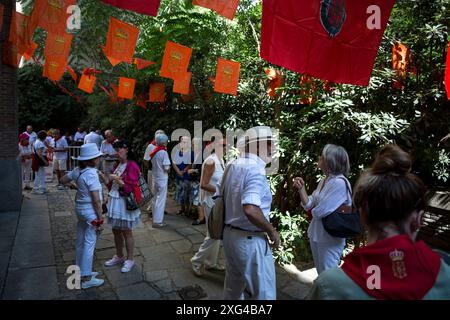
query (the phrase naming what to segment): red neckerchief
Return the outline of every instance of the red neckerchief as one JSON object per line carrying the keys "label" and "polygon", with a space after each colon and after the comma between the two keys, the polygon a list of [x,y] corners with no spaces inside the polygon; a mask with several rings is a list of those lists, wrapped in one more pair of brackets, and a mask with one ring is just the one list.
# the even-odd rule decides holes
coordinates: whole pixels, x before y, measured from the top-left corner
{"label": "red neckerchief", "polygon": [[156,154],[158,152],[162,150],[166,150],[168,149],[164,146],[157,146],[150,154],[150,158],[152,159]]}
{"label": "red neckerchief", "polygon": [[[370,296],[377,299],[414,300],[422,299],[434,285],[440,270],[441,260],[439,255],[433,251],[422,241],[414,243],[407,235],[399,235],[381,240],[362,248],[355,250],[344,259],[342,270]],[[378,266],[380,269],[380,289],[368,289],[368,283],[373,283],[374,275],[373,271],[368,271],[368,266]],[[371,280],[367,281],[370,276]]]}
{"label": "red neckerchief", "polygon": [[150,144],[157,146],[156,145],[156,141],[154,138]]}

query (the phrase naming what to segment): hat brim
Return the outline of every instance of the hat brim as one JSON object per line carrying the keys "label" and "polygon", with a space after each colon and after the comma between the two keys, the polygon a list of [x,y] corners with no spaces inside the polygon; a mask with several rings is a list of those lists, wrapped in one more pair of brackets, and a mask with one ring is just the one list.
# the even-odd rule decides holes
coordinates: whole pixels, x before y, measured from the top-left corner
{"label": "hat brim", "polygon": [[104,155],[103,153],[99,152],[95,155],[94,155],[87,157],[80,157],[82,156],[76,157],[72,156],[71,158],[74,160],[81,161],[85,161],[94,159]]}
{"label": "hat brim", "polygon": [[246,141],[247,145],[249,143],[263,141],[276,141],[276,139],[272,136],[270,137],[261,137],[250,139],[249,139],[247,143]]}

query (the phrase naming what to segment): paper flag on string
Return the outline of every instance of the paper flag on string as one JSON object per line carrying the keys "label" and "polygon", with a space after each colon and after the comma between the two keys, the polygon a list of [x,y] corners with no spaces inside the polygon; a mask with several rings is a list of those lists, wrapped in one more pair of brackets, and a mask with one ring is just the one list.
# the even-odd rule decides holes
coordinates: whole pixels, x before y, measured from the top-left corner
{"label": "paper flag on string", "polygon": [[213,10],[219,14],[231,20],[233,20],[240,1],[238,0],[193,0],[191,4],[201,6]]}
{"label": "paper flag on string", "polygon": [[147,15],[153,16],[157,16],[158,11],[160,4],[160,0],[100,0],[103,2],[110,5],[127,10],[135,11],[135,12]]}
{"label": "paper flag on string", "polygon": [[143,59],[137,58],[134,59],[134,64],[135,64],[138,70],[140,70],[148,67],[155,64],[155,62]]}
{"label": "paper flag on string", "polygon": [[11,22],[9,37],[9,42],[17,48],[22,55],[32,44],[32,35],[30,23],[30,17],[26,16],[21,13],[17,12],[13,12]]}
{"label": "paper flag on string", "polygon": [[151,85],[150,83],[149,94],[149,102],[164,102],[165,100],[165,83],[152,83]]}
{"label": "paper flag on string", "polygon": [[189,93],[187,95],[183,95],[181,96],[181,100],[185,103],[191,102],[194,98],[194,86],[191,84],[189,87]]}
{"label": "paper flag on string", "polygon": [[66,60],[68,59],[72,41],[73,37],[71,34],[64,33],[60,35],[48,32],[47,37],[45,44],[44,53],[45,56],[59,57]]}
{"label": "paper flag on string", "polygon": [[444,79],[447,95],[449,101],[450,99],[450,43],[449,41],[448,45],[446,62],[445,77],[445,81]]}
{"label": "paper flag on string", "polygon": [[228,60],[222,58],[218,58],[218,62],[217,66],[215,82],[214,87],[214,91],[216,92],[235,95],[236,97],[237,93],[238,85],[240,73],[240,63]]}
{"label": "paper flag on string", "polygon": [[187,71],[190,59],[192,53],[192,49],[178,44],[167,40],[160,73],[161,77],[169,78],[174,80],[180,77],[184,77],[184,76]]}
{"label": "paper flag on string", "polygon": [[119,85],[117,95],[118,97],[126,99],[133,99],[136,79],[121,77],[119,79]]}
{"label": "paper flag on string", "polygon": [[[314,77],[335,82],[366,86],[368,85],[376,56],[395,0],[368,0],[348,1],[336,0],[322,1],[300,0],[264,0],[263,5],[261,37],[261,57],[271,63],[302,74],[308,74]],[[379,8],[380,25],[367,27],[371,17],[366,11],[369,6]]]}
{"label": "paper flag on string", "polygon": [[185,95],[189,94],[190,84],[192,76],[192,72],[186,72],[184,75],[174,80],[173,92],[175,93],[179,93]]}
{"label": "paper flag on string", "polygon": [[3,64],[8,65],[14,68],[18,68],[20,63],[21,57],[21,55],[18,50],[15,46],[8,42],[4,42],[3,45],[3,51],[2,60]]}
{"label": "paper flag on string", "polygon": [[3,23],[4,6],[3,4],[0,4],[0,32],[2,31]]}
{"label": "paper flag on string", "polygon": [[142,94],[136,97],[136,105],[144,109],[145,110],[147,109],[146,104],[146,100],[143,94]]}
{"label": "paper flag on string", "polygon": [[86,92],[90,94],[93,92],[93,89],[96,82],[96,77],[93,75],[83,73],[80,79],[78,86],[79,89]]}
{"label": "paper flag on string", "polygon": [[34,54],[35,50],[38,48],[38,44],[37,44],[34,42],[32,42],[30,46],[23,52],[23,56],[26,61],[29,61]]}
{"label": "paper flag on string", "polygon": [[114,66],[123,61],[124,62],[131,64],[133,63],[133,57],[139,33],[139,29],[134,26],[114,18],[110,16],[109,28],[108,32],[106,46],[102,49],[112,65]]}
{"label": "paper flag on string", "polygon": [[62,34],[66,32],[67,24],[67,20],[69,17],[69,13],[67,13],[67,8],[72,5],[76,5],[78,1],[74,0],[36,0],[31,16],[31,24],[33,28],[40,27],[52,33],[57,34]]}
{"label": "paper flag on string", "polygon": [[67,65],[66,68],[67,71],[75,82],[76,80],[77,82],[78,76],[72,67],[71,67]]}
{"label": "paper flag on string", "polygon": [[46,60],[44,65],[43,76],[51,80],[58,81],[61,79],[64,73],[66,67],[67,61],[67,60],[63,58],[48,56],[50,57],[46,57]]}
{"label": "paper flag on string", "polygon": [[313,78],[307,75],[301,75],[300,78],[300,83],[299,81],[300,89],[299,93],[300,95],[300,103],[303,104],[311,104],[315,102],[315,98],[313,94],[316,92],[316,84]]}
{"label": "paper flag on string", "polygon": [[400,43],[395,43],[392,48],[392,66],[393,70],[397,71],[399,75],[404,76],[406,76],[406,72],[408,68],[409,58],[409,52],[410,52],[409,48],[404,45]]}
{"label": "paper flag on string", "polygon": [[269,79],[269,86],[267,92],[267,93],[271,98],[275,98],[277,93],[276,89],[282,86],[283,82],[283,73],[280,71],[273,68],[265,68],[265,72],[267,76]]}

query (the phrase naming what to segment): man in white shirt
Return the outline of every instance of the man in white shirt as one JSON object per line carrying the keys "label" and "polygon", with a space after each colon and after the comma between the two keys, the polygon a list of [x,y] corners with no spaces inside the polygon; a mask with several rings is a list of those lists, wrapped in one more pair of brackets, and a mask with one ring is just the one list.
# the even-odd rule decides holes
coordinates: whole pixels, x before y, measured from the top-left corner
{"label": "man in white shirt", "polygon": [[105,135],[106,139],[102,142],[100,149],[100,152],[104,154],[103,159],[103,170],[102,170],[107,178],[109,177],[116,161],[117,161],[117,153],[115,149],[113,147],[114,142],[117,140],[113,135],[112,130],[107,130],[105,131]]}
{"label": "man in white shirt", "polygon": [[78,129],[77,127],[77,131],[74,136],[74,141],[77,142],[84,142],[84,139],[86,135],[86,132],[84,131],[79,127]]}
{"label": "man in white shirt", "polygon": [[[144,153],[144,159],[143,163],[144,169],[144,177],[145,175],[145,171],[147,171],[147,182],[153,194],[154,194],[154,188],[152,178],[153,180],[152,169],[151,167],[150,169],[151,160],[150,155],[152,151],[156,148],[156,140],[157,136],[161,134],[165,134],[164,130],[158,129],[155,133],[153,141],[148,144]],[[153,206],[154,197],[148,206],[147,210],[149,210],[154,207]]]}
{"label": "man in white shirt", "polygon": [[246,131],[245,152],[236,160],[231,163],[226,170],[222,183],[224,184],[225,224],[223,239],[224,252],[227,260],[227,267],[225,280],[224,299],[243,299],[266,300],[276,299],[276,283],[275,264],[267,238],[269,238],[274,247],[278,247],[280,240],[278,233],[268,220],[272,201],[272,194],[266,176],[265,166],[272,159],[274,139],[270,127],[259,126]]}
{"label": "man in white shirt", "polygon": [[101,136],[99,135],[95,132],[95,128],[90,128],[90,133],[85,136],[84,139],[84,144],[91,143],[95,143],[97,146],[100,151],[100,149],[102,141]]}
{"label": "man in white shirt", "polygon": [[32,147],[37,138],[37,134],[33,131],[33,127],[30,125],[28,125],[25,132],[22,133],[26,134],[29,138],[29,143]]}
{"label": "man in white shirt", "polygon": [[51,146],[53,149],[53,170],[56,171],[57,176],[58,180],[58,184],[57,189],[60,190],[64,190],[65,188],[61,182],[61,178],[65,175],[67,168],[68,148],[68,144],[65,138],[61,136],[60,130],[56,129],[53,132],[53,138],[51,141]]}

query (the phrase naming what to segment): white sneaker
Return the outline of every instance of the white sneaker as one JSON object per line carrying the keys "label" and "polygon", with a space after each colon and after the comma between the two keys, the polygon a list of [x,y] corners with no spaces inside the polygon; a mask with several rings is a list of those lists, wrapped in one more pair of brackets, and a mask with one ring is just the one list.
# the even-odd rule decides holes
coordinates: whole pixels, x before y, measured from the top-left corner
{"label": "white sneaker", "polygon": [[195,275],[201,277],[199,276],[203,276],[203,266],[201,265],[197,265],[193,263],[192,264],[192,269]]}
{"label": "white sneaker", "polygon": [[104,280],[95,278],[93,275],[89,281],[83,281],[81,284],[81,288],[83,289],[87,289],[92,287],[96,287],[100,286],[104,284]]}
{"label": "white sneaker", "polygon": [[123,263],[125,261],[124,257],[121,257],[121,258],[116,255],[114,255],[113,258],[105,262],[105,266],[110,267],[119,264]]}
{"label": "white sneaker", "polygon": [[126,260],[123,265],[123,266],[121,270],[122,273],[126,273],[130,271],[131,271],[131,270],[135,264],[133,260]]}

